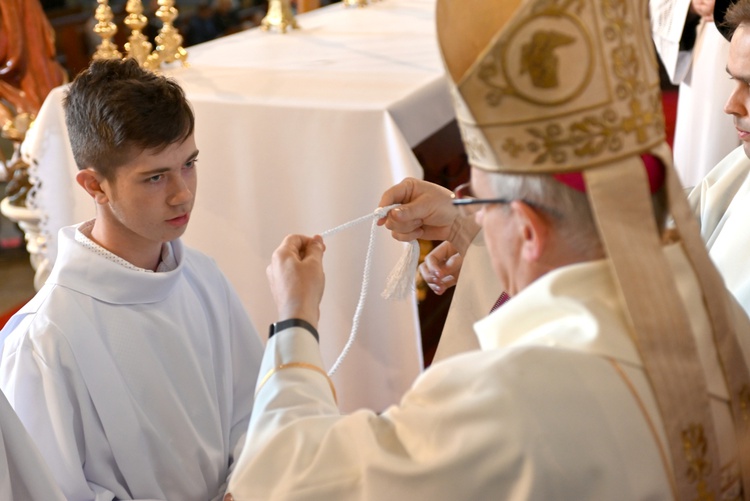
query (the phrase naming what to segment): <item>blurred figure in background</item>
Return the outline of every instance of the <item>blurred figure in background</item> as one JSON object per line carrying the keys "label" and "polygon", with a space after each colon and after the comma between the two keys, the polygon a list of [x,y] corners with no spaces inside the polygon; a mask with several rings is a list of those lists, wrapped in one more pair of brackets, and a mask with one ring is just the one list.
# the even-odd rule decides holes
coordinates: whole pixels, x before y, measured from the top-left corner
{"label": "blurred figure in background", "polygon": [[679,86],[679,91],[673,152],[675,166],[680,176],[682,184],[687,188],[697,185],[712,168],[739,144],[731,118],[722,111],[732,89],[732,82],[726,76],[724,68],[728,56],[729,44],[718,30],[713,18],[714,0],[652,0],[650,4],[653,36],[657,50],[672,83]]}

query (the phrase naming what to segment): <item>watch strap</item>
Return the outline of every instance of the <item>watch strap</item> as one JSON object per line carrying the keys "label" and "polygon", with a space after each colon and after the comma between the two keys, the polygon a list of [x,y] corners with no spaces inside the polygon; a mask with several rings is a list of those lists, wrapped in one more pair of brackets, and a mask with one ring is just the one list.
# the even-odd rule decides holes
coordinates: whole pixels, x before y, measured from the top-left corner
{"label": "watch strap", "polygon": [[269,339],[279,332],[292,327],[300,327],[310,332],[315,337],[316,341],[319,341],[319,336],[315,327],[305,320],[297,318],[292,318],[273,323],[269,327],[269,333],[268,337]]}

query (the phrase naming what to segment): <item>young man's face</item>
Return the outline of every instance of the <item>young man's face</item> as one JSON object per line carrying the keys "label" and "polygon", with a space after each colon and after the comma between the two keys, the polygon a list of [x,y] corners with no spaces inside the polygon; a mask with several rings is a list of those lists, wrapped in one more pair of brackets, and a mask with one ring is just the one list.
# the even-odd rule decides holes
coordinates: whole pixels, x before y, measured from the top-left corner
{"label": "young man's face", "polygon": [[195,165],[198,152],[193,134],[183,142],[170,145],[157,154],[151,150],[143,152],[128,163],[117,168],[114,179],[101,181],[101,188],[106,198],[98,203],[100,208],[94,230],[99,243],[112,252],[126,259],[133,253],[147,254],[160,251],[162,243],[176,239],[185,232],[194,203],[197,181]]}
{"label": "young man's face", "polygon": [[733,116],[734,123],[746,155],[750,158],[750,26],[743,24],[737,28],[732,37],[726,68],[727,72],[734,81],[734,89],[725,105],[724,111]]}

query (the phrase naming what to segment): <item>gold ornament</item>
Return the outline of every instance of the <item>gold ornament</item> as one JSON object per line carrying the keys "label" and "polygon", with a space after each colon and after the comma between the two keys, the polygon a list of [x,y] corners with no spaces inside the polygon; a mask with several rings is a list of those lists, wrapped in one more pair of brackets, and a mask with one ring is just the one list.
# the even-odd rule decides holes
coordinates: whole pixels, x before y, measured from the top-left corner
{"label": "gold ornament", "polygon": [[29,165],[22,157],[20,149],[27,132],[34,120],[34,116],[28,113],[18,113],[13,119],[8,121],[3,125],[0,136],[11,141],[13,145],[13,153],[11,159],[7,162],[5,166],[8,182],[5,191],[5,196],[8,200],[8,204],[18,207],[25,207],[26,203],[26,199],[33,186],[28,171]]}
{"label": "gold ornament", "polygon": [[[159,9],[154,14],[164,23],[156,39],[156,48],[152,51],[152,45],[143,33],[143,29],[147,24],[148,20],[143,14],[142,0],[128,0],[126,7],[128,14],[123,22],[132,31],[125,46],[127,57],[133,58],[143,67],[156,72],[163,63],[170,63],[176,61],[181,61],[183,66],[187,66],[187,52],[182,46],[183,38],[173,23],[179,14],[174,6],[175,0],[158,0]],[[113,14],[107,0],[96,0],[99,4],[96,10],[95,18],[99,21],[94,30],[102,39],[102,43],[98,47],[93,59],[118,59],[123,57],[111,40],[117,32],[117,26],[112,22]]]}
{"label": "gold ornament", "polygon": [[113,14],[107,0],[97,0],[98,4],[95,13],[95,18],[98,22],[94,28],[94,32],[102,38],[102,42],[98,47],[92,59],[117,59],[122,57],[121,53],[117,50],[117,46],[111,40],[117,32],[117,26],[112,22]]}
{"label": "gold ornament", "polygon": [[128,0],[126,7],[128,14],[124,21],[125,25],[131,29],[131,34],[125,46],[127,56],[135,59],[142,67],[151,52],[152,45],[142,31],[147,24],[147,19],[143,14],[143,6],[141,0]]}
{"label": "gold ornament", "polygon": [[164,23],[156,39],[157,46],[145,62],[144,67],[154,70],[158,69],[163,62],[170,63],[176,61],[181,61],[184,67],[188,64],[186,62],[188,54],[186,50],[182,47],[183,38],[174,26],[174,21],[178,16],[178,12],[174,5],[174,0],[158,0],[159,8],[155,15]]}
{"label": "gold ornament", "polygon": [[290,5],[289,0],[271,0],[269,5],[267,15],[261,20],[261,30],[266,31],[272,28],[277,28],[282,33],[286,33],[287,28],[300,29],[293,14]]}

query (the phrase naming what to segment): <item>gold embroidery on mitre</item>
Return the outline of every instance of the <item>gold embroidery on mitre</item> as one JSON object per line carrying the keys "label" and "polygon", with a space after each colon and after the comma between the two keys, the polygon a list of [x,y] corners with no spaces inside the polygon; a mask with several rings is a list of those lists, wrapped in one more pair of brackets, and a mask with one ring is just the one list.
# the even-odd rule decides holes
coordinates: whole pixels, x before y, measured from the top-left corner
{"label": "gold embroidery on mitre", "polygon": [[554,52],[556,48],[573,43],[575,39],[561,32],[551,31],[539,31],[534,34],[531,41],[522,47],[522,60],[520,70],[522,74],[529,73],[533,86],[541,88],[559,87],[559,58]]}
{"label": "gold embroidery on mitre", "polygon": [[[479,68],[478,77],[489,89],[486,95],[487,105],[499,106],[507,95],[540,106],[560,104],[568,102],[581,94],[589,83],[593,74],[592,65],[587,64],[584,74],[560,73],[560,60],[572,57],[591,59],[593,43],[581,19],[571,10],[580,11],[584,4],[581,0],[546,0],[535,3],[530,14],[514,26],[498,45],[494,47]],[[555,91],[545,93],[544,89]]]}
{"label": "gold embroidery on mitre", "polygon": [[694,424],[682,431],[683,446],[688,466],[687,476],[691,483],[696,483],[696,500],[705,501],[714,501],[715,497],[713,493],[709,492],[706,479],[711,472],[712,468],[711,462],[706,458],[708,445],[702,424]]}
{"label": "gold embroidery on mitre", "polygon": [[479,135],[467,135],[464,141],[464,145],[469,158],[474,159],[478,159],[486,157],[486,148]]}
{"label": "gold embroidery on mitre", "polygon": [[493,151],[487,141],[487,139],[472,121],[471,114],[462,96],[457,90],[455,86],[451,86],[450,90],[458,123],[462,138],[469,161],[473,165],[481,167],[489,167],[497,164]]}
{"label": "gold embroidery on mitre", "polygon": [[471,115],[468,121],[485,135],[488,144],[497,156],[497,167],[507,171],[526,170],[533,164],[538,171],[578,170],[643,152],[663,142],[665,137],[658,76],[652,47],[643,46],[639,13],[631,11],[631,4],[626,0],[538,0],[527,3],[506,27],[478,64],[474,74],[461,83],[459,92],[467,98],[466,109]]}

